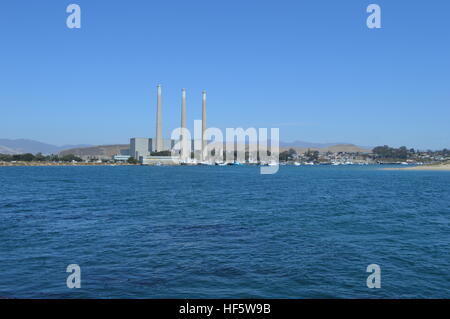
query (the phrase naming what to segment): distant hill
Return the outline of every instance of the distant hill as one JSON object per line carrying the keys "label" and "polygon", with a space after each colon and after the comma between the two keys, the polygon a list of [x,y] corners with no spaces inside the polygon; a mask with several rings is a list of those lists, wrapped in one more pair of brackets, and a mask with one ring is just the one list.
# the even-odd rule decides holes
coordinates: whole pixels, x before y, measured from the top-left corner
{"label": "distant hill", "polygon": [[[354,146],[356,145],[349,143],[342,142],[328,143],[313,143],[302,141],[296,140],[298,141],[290,142],[280,142],[280,147],[285,148],[314,148],[321,149],[328,148],[336,146],[342,146],[349,145]],[[358,147],[367,150],[371,149],[374,147],[360,146],[355,146]]]}
{"label": "distant hill", "polygon": [[[340,152],[355,153],[359,152],[360,153],[371,153],[371,147],[365,147],[357,146],[353,144],[332,144],[334,143],[327,144],[323,144],[305,143],[309,147],[287,146],[285,145],[293,145],[290,143],[280,143],[280,152],[288,150],[292,148],[299,154],[303,154],[309,150],[314,151],[318,151],[321,153],[325,153],[329,152],[336,153]],[[226,143],[225,146],[226,149],[233,149],[235,143]],[[270,141],[266,144],[270,148],[271,143]],[[251,144],[255,150],[258,146]],[[244,147],[248,148],[248,144]],[[317,147],[318,144],[322,147]]]}
{"label": "distant hill", "polygon": [[[90,145],[71,145],[57,146],[27,139],[18,139],[14,140],[6,139],[0,139],[0,154],[19,154],[30,153],[34,154],[39,153],[46,154],[58,154],[65,155],[72,154],[78,156],[89,156],[110,157],[119,154],[127,154],[129,148],[129,144],[121,144],[94,146]],[[281,151],[291,148],[295,149],[299,153],[306,152],[308,149],[315,150],[322,152],[370,152],[370,148],[358,146],[346,143],[312,143],[301,141],[289,142],[291,143],[280,142],[280,147]],[[268,145],[270,145],[270,141],[268,141]]]}
{"label": "distant hill", "polygon": [[18,154],[17,150],[13,149],[10,148],[2,145],[0,145],[0,154],[7,154],[9,155]]}
{"label": "distant hill", "polygon": [[316,151],[316,150],[322,153],[330,152],[335,153],[341,152],[356,153],[356,152],[363,153],[370,153],[372,149],[368,148],[365,148],[351,144],[338,144],[336,145],[332,144],[334,145],[323,147],[282,147],[280,146],[281,151],[287,150],[291,148],[295,150],[296,150],[297,153],[302,153],[307,152],[309,148],[312,151]]}
{"label": "distant hill", "polygon": [[19,154],[30,153],[34,154],[41,153],[46,155],[51,154],[57,154],[61,151],[67,149],[78,147],[85,147],[90,145],[69,145],[57,146],[53,145],[32,140],[24,139],[0,139],[0,154]]}
{"label": "distant hill", "polygon": [[120,154],[128,154],[129,150],[129,144],[118,144],[114,145],[110,145],[92,146],[88,147],[74,148],[66,150],[61,151],[59,154],[63,156],[71,154],[78,156],[88,156],[105,157],[109,157]]}
{"label": "distant hill", "polygon": [[341,145],[348,144],[343,142],[335,143],[314,143],[297,140],[298,141],[290,142],[280,142],[280,147],[284,147],[289,148],[287,147],[294,148],[324,148],[337,145]]}
{"label": "distant hill", "polygon": [[335,145],[327,147],[326,147],[321,151],[337,153],[338,152],[342,152],[357,153],[355,152],[366,153],[371,152],[372,148],[367,148],[351,144],[338,144],[340,145]]}

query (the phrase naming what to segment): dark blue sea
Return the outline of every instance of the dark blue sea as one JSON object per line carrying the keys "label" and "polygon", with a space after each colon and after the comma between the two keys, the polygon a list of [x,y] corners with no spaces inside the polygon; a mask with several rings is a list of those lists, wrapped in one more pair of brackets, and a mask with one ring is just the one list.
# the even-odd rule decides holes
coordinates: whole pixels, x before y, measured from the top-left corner
{"label": "dark blue sea", "polygon": [[[450,298],[450,172],[394,171],[381,170],[379,166],[353,167],[281,167],[277,175],[260,175],[258,167],[4,167],[0,168],[0,297],[15,298]],[[78,264],[81,268],[81,289],[69,289],[66,285],[68,264]],[[368,289],[366,267],[377,263],[381,268],[381,289]]]}

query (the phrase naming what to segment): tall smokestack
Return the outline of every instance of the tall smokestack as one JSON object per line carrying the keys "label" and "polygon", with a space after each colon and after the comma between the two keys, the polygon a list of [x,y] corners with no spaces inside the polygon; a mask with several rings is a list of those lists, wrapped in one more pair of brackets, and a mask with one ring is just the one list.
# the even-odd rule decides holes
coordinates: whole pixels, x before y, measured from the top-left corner
{"label": "tall smokestack", "polygon": [[161,85],[157,85],[157,105],[156,134],[156,152],[159,152],[163,150],[162,126],[162,100]]}
{"label": "tall smokestack", "polygon": [[206,107],[206,91],[203,91],[202,94],[202,160],[205,160],[205,155],[206,145],[207,143],[205,133],[207,128]]}
{"label": "tall smokestack", "polygon": [[186,128],[186,89],[183,88],[182,91],[182,102],[181,119],[181,129]]}
{"label": "tall smokestack", "polygon": [[184,146],[185,142],[184,129],[186,129],[186,89],[182,88],[182,99],[181,118],[181,129],[182,129],[180,137],[181,150],[180,155],[181,155],[181,159],[184,160],[187,156],[188,149],[187,151]]}

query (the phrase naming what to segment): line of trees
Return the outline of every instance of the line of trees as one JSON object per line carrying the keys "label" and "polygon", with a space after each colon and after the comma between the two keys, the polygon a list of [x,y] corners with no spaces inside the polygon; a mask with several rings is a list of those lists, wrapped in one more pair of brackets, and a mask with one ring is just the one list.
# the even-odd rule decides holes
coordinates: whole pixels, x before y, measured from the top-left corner
{"label": "line of trees", "polygon": [[434,156],[435,155],[449,157],[450,155],[450,150],[449,150],[445,148],[443,150],[439,150],[439,151],[432,152]]}
{"label": "line of trees", "polygon": [[426,154],[432,156],[439,156],[450,157],[450,150],[446,149],[433,151],[431,150],[423,151],[415,150],[414,148],[408,149],[407,147],[403,146],[399,148],[393,148],[386,145],[380,146],[375,147],[372,151],[376,158],[383,159],[400,159],[405,160],[409,158],[414,158],[421,154]]}
{"label": "line of trees", "polygon": [[[282,161],[287,161],[292,160],[298,155],[296,151],[292,147],[288,150],[284,151],[279,154],[279,160]],[[319,155],[320,155],[319,151],[315,150],[312,150],[308,149],[304,154],[304,156],[308,162],[317,162],[319,159]]]}
{"label": "line of trees", "polygon": [[30,153],[24,154],[16,154],[12,155],[6,154],[0,154],[0,161],[7,162],[74,162],[72,161],[78,162],[82,162],[82,159],[72,154],[62,156],[56,155],[45,155],[38,153],[34,155]]}
{"label": "line of trees", "polygon": [[319,160],[319,151],[315,150],[316,151],[311,151],[309,148],[308,151],[304,154],[309,162],[315,162]]}
{"label": "line of trees", "polygon": [[284,151],[279,154],[279,160],[282,161],[287,161],[293,159],[294,156],[298,154],[297,153],[294,149],[291,148],[290,150]]}
{"label": "line of trees", "polygon": [[385,146],[381,146],[375,147],[372,151],[375,156],[376,157],[382,159],[400,159],[405,160],[408,158],[408,154],[414,152],[414,149],[408,150],[407,147],[403,146],[399,148],[392,148],[386,145]]}

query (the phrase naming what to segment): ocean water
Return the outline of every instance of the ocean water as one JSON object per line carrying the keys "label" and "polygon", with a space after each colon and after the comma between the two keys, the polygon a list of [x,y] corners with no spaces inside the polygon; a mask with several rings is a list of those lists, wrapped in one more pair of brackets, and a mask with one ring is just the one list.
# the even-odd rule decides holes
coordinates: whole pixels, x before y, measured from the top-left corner
{"label": "ocean water", "polygon": [[[260,175],[258,167],[2,167],[0,171],[0,297],[21,298],[350,298],[450,298],[450,172],[385,171],[376,166],[358,167],[282,167],[277,175]],[[70,263],[81,266],[81,289],[68,289],[66,268]],[[381,268],[381,289],[369,289],[366,285],[368,264],[378,264]]]}

